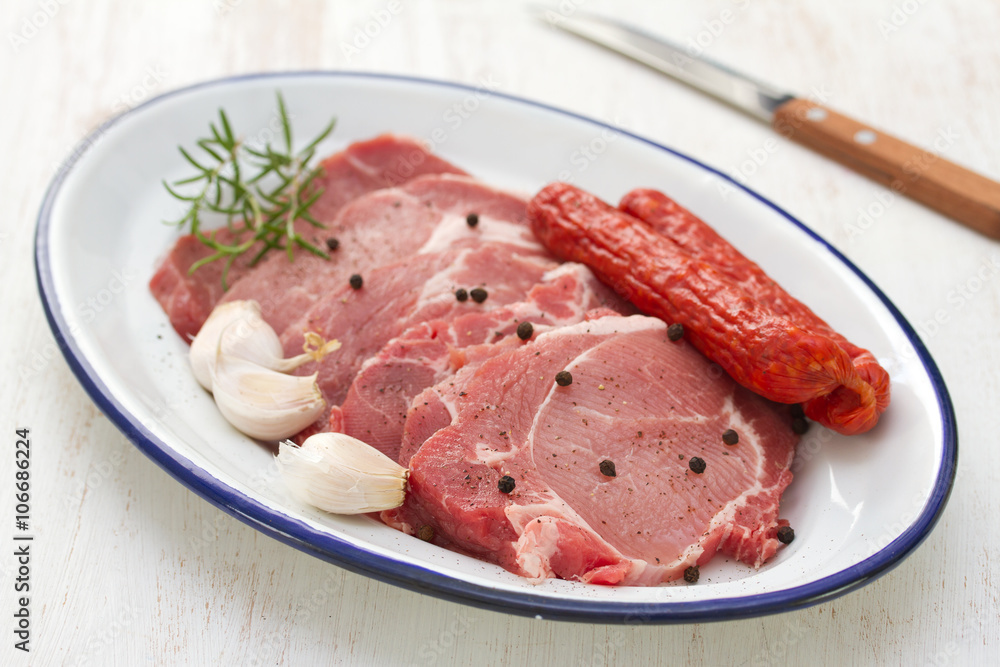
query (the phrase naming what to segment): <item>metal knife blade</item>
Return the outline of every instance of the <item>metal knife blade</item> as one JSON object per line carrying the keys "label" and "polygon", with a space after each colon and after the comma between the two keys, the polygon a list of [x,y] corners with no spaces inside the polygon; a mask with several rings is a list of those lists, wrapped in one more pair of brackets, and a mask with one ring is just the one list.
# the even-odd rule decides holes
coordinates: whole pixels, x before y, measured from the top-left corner
{"label": "metal knife blade", "polygon": [[546,16],[552,25],[626,56],[681,81],[763,121],[772,123],[776,109],[794,96],[703,57],[693,57],[681,46],[613,19],[578,13],[567,17],[550,13]]}
{"label": "metal knife blade", "polygon": [[691,55],[683,47],[614,19],[578,12],[568,15],[546,10],[540,16],[552,25],[630,58],[681,81],[769,124],[782,135],[816,151],[859,173],[994,239],[1000,239],[1000,184],[943,158],[939,153],[922,149],[822,105],[780,90],[700,56]]}

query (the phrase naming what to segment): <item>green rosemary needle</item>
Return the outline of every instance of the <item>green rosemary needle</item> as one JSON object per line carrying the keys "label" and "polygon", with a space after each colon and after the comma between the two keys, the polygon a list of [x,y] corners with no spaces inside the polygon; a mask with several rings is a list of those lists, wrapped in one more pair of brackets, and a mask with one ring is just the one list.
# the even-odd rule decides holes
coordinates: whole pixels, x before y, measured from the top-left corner
{"label": "green rosemary needle", "polygon": [[[316,227],[324,226],[311,215],[310,209],[322,193],[322,188],[314,187],[315,180],[322,172],[322,166],[310,167],[317,145],[327,137],[334,128],[335,118],[301,150],[294,153],[291,123],[283,98],[279,91],[277,101],[283,147],[279,148],[268,142],[262,147],[254,147],[235,135],[225,111],[220,108],[218,123],[210,123],[210,137],[197,140],[196,145],[201,151],[196,158],[182,146],[179,153],[198,171],[195,175],[170,183],[162,181],[171,196],[186,203],[188,207],[181,219],[169,222],[187,230],[215,252],[192,264],[189,273],[210,262],[223,260],[222,288],[228,290],[227,277],[234,260],[256,246],[261,245],[249,263],[254,266],[271,249],[284,249],[290,262],[294,260],[293,251],[296,246],[324,258],[330,258],[326,252],[310,243],[295,230],[294,222],[301,219]],[[226,243],[218,239],[218,229],[206,232],[201,229],[205,213],[225,215],[227,228],[238,242]],[[192,191],[185,195],[178,188]]]}

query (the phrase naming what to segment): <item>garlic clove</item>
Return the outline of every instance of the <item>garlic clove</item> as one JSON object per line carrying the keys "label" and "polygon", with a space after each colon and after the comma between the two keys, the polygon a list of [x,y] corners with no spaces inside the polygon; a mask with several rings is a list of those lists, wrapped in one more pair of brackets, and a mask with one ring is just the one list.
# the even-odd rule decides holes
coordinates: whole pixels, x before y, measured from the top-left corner
{"label": "garlic clove", "polygon": [[356,514],[391,509],[403,505],[408,470],[366,443],[341,433],[321,433],[309,437],[300,447],[288,441],[281,442],[276,460],[286,485],[299,500],[334,514]]}
{"label": "garlic clove", "polygon": [[214,397],[220,412],[234,427],[249,436],[263,440],[278,440],[292,436],[313,423],[322,413],[326,405],[316,382],[317,375],[305,376],[291,376],[266,368],[255,363],[223,352],[220,345],[215,366],[211,372]]}
{"label": "garlic clove", "polygon": [[[189,358],[195,377],[204,388],[212,391],[212,369],[215,364],[219,344],[223,334],[231,325],[239,323],[242,336],[237,336],[234,328],[233,342],[237,342],[242,338],[251,337],[248,332],[269,329],[278,345],[275,351],[278,357],[282,356],[281,345],[273,331],[263,320],[259,304],[255,301],[244,301],[224,302],[216,306],[191,343]],[[260,347],[265,347],[274,343],[261,342]]]}
{"label": "garlic clove", "polygon": [[269,367],[282,372],[289,372],[310,361],[319,362],[329,353],[337,350],[342,346],[336,338],[326,342],[317,332],[304,332],[303,353],[291,358],[277,360]]}
{"label": "garlic clove", "polygon": [[265,368],[283,372],[289,372],[310,361],[320,361],[327,354],[341,348],[337,340],[326,341],[316,332],[306,332],[302,354],[286,359],[280,338],[270,325],[263,320],[260,307],[255,300],[224,302],[216,307],[192,342],[189,357],[195,376],[201,385],[209,391],[213,389],[211,375],[219,348],[225,354],[245,359]]}
{"label": "garlic clove", "polygon": [[247,318],[234,321],[222,331],[218,346],[226,354],[247,360],[269,369],[285,372],[279,366],[283,360],[284,352],[280,339],[271,326],[262,319]]}

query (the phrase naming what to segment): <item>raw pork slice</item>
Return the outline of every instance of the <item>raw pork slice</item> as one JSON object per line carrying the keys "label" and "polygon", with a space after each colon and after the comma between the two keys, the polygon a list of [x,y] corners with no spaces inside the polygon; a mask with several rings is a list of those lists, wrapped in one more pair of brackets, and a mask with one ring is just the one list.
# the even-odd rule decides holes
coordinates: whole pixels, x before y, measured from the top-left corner
{"label": "raw pork slice", "polygon": [[[381,514],[386,523],[413,535],[424,525],[432,526],[434,543],[493,562],[515,573],[538,580],[553,577],[610,585],[651,585],[679,578],[687,567],[706,563],[717,551],[757,567],[777,552],[778,500],[792,478],[789,468],[797,439],[790,429],[787,412],[741,388],[683,341],[669,342],[663,321],[642,316],[609,316],[544,333],[528,344],[485,361],[473,373],[460,373],[436,393],[438,406],[426,390],[415,402],[413,412],[443,410],[455,416],[450,424],[429,436],[410,461],[409,488],[404,506]],[[737,446],[725,446],[720,436],[731,427],[740,435]],[[508,494],[497,489],[502,475],[512,476],[517,486]],[[562,388],[553,380],[562,369],[572,372],[573,383]],[[688,467],[693,456],[703,459],[707,468],[699,475]],[[617,476],[602,474],[601,461],[613,461]]]}
{"label": "raw pork slice", "polygon": [[[363,288],[356,290],[347,285],[332,291],[320,301],[297,323],[285,331],[282,341],[288,356],[302,349],[305,331],[315,331],[325,338],[339,340],[343,346],[318,364],[306,364],[295,371],[302,375],[318,371],[318,386],[329,405],[341,405],[363,362],[378,353],[387,342],[415,324],[428,320],[451,318],[462,314],[481,312],[520,301],[545,273],[557,266],[556,262],[541,254],[504,243],[481,243],[476,247],[459,247],[441,251],[415,254],[401,262],[376,269],[364,277]],[[489,296],[482,305],[470,299],[458,302],[454,293],[458,287],[470,288],[484,286]],[[324,414],[321,430],[325,430],[327,416]]]}
{"label": "raw pork slice", "polygon": [[[352,273],[366,276],[372,269],[396,262],[417,252],[426,253],[496,241],[518,246],[531,254],[548,255],[527,226],[525,201],[464,176],[432,175],[415,179],[398,188],[382,189],[359,198],[344,208],[334,221],[313,240],[322,245],[327,237],[338,238],[339,246],[328,261],[308,253],[299,255],[291,265],[282,253],[273,253],[228,292],[222,300],[254,299],[260,303],[265,320],[280,334],[293,324],[300,325],[303,315],[328,294],[347,284]],[[479,224],[474,228],[467,225],[466,218],[471,211],[479,215]]]}
{"label": "raw pork slice", "polygon": [[[343,151],[328,158],[322,164],[325,173],[316,180],[323,193],[311,209],[313,216],[322,223],[332,221],[343,206],[360,196],[377,189],[398,185],[418,176],[429,174],[465,174],[462,170],[431,154],[413,139],[386,134],[371,140],[353,144]],[[193,235],[186,235],[178,240],[150,280],[150,289],[170,318],[171,323],[184,340],[192,339],[216,304],[224,295],[221,282],[223,261],[214,261],[189,274],[190,267],[213,252]],[[251,250],[235,261],[228,274],[228,284],[233,287],[247,272],[256,250]],[[297,221],[297,232],[309,237],[325,237],[321,232],[304,221]],[[241,236],[223,228],[218,233],[218,241],[226,243],[238,242]],[[297,259],[311,256],[300,248],[297,253]]]}
{"label": "raw pork slice", "polygon": [[498,343],[513,335],[521,322],[533,323],[535,336],[551,328],[581,321],[587,312],[601,307],[606,312],[625,312],[629,309],[582,264],[567,263],[549,272],[528,293],[525,301],[488,311],[465,312],[452,319],[439,319],[422,322],[386,344],[378,354],[365,362],[352,384],[343,405],[332,409],[329,428],[353,436],[377,448],[391,458],[401,460],[400,448],[407,412],[414,397],[426,388],[438,383],[456,372],[466,361],[466,349],[472,346]]}

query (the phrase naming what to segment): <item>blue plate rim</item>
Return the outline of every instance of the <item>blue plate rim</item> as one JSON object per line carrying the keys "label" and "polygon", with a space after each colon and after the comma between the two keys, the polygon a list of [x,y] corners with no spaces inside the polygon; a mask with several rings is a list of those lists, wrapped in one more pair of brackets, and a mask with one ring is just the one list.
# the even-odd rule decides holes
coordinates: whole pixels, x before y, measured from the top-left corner
{"label": "blue plate rim", "polygon": [[937,397],[942,425],[942,462],[934,487],[923,512],[900,536],[868,558],[841,571],[808,584],[767,593],[707,600],[645,603],[562,599],[494,589],[367,551],[278,512],[217,480],[151,433],[118,403],[76,344],[55,290],[49,253],[49,234],[52,210],[67,176],[91,145],[125,117],[147,107],[207,87],[220,87],[252,80],[302,78],[354,78],[393,81],[474,92],[476,87],[454,82],[388,73],[311,70],[253,73],[213,79],[166,92],[105,121],[78,144],[49,183],[38,214],[35,241],[36,279],[47,321],[70,368],[97,406],[142,452],[181,483],[213,505],[278,540],[351,571],[418,592],[480,608],[545,619],[630,624],[659,624],[721,621],[779,613],[823,603],[863,586],[894,568],[921,544],[940,518],[953,486],[958,456],[957,428],[953,406],[942,375],[916,332],[886,295],[844,255],[782,208],[722,172],[672,148],[595,119],[534,100],[495,91],[494,96],[612,130],[691,163],[760,201],[809,235],[860,278],[888,309],[913,347],[930,380]]}

